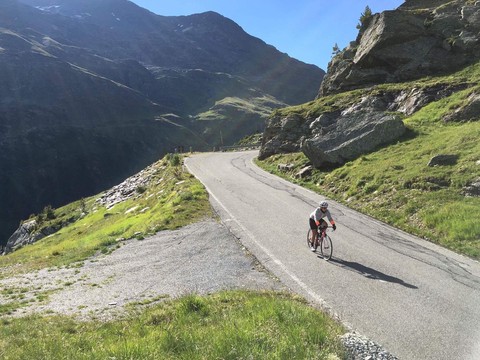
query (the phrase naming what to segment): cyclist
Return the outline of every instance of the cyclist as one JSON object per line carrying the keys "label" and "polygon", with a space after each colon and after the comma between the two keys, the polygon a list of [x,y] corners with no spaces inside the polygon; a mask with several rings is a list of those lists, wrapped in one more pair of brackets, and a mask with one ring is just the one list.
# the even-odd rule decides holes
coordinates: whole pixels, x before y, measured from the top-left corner
{"label": "cyclist", "polygon": [[317,243],[318,233],[318,228],[323,229],[327,228],[328,226],[327,222],[322,218],[327,217],[334,231],[336,230],[336,226],[335,222],[332,217],[330,212],[328,209],[328,204],[326,201],[322,201],[319,205],[310,215],[309,221],[310,225],[310,229],[312,230],[312,243],[311,250],[316,251],[315,243]]}

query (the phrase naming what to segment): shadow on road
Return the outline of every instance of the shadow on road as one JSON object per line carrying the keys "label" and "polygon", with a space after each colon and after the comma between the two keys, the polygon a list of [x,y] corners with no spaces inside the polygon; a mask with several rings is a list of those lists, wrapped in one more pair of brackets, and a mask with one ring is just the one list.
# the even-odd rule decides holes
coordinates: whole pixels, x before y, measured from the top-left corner
{"label": "shadow on road", "polygon": [[343,268],[347,270],[355,272],[366,277],[370,279],[384,281],[399,284],[408,288],[413,289],[418,289],[418,287],[414,285],[409,284],[400,279],[383,273],[363,265],[355,262],[352,262],[334,258],[331,258],[329,262],[335,265]]}

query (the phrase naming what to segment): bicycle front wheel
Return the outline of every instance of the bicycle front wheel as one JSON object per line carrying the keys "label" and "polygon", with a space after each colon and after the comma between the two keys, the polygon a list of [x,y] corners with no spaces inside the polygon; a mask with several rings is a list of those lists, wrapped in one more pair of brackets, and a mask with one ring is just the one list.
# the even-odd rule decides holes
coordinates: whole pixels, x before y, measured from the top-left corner
{"label": "bicycle front wheel", "polygon": [[332,256],[333,252],[333,245],[331,239],[328,235],[325,235],[321,241],[320,244],[320,249],[322,257],[326,260],[330,260]]}

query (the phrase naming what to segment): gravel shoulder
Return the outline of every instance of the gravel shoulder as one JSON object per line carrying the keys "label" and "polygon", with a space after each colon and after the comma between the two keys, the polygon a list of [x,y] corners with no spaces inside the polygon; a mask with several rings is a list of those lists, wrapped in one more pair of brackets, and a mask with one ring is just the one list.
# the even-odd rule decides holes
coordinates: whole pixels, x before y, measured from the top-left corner
{"label": "gravel shoulder", "polygon": [[200,295],[230,289],[273,290],[286,290],[284,286],[261,266],[257,261],[222,224],[211,219],[173,231],[164,231],[143,240],[128,240],[118,249],[107,255],[100,255],[85,262],[83,266],[58,269],[45,269],[0,281],[1,288],[22,288],[26,298],[33,297],[33,292],[49,294],[47,299],[17,310],[16,316],[38,313],[52,313],[72,315],[82,318],[93,318],[108,319],[123,312],[127,304],[153,301],[195,293]]}

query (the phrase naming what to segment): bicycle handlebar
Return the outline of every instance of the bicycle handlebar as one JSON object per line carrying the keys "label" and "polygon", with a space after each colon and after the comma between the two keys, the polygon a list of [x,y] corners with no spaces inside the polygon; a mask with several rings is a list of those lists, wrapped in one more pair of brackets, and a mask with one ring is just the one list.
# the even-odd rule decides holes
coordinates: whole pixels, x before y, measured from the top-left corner
{"label": "bicycle handlebar", "polygon": [[[322,228],[318,227],[317,230],[319,233],[324,230],[326,231],[328,229],[333,229],[333,226],[326,226],[328,227],[324,227]],[[333,231],[335,231],[334,229]]]}

